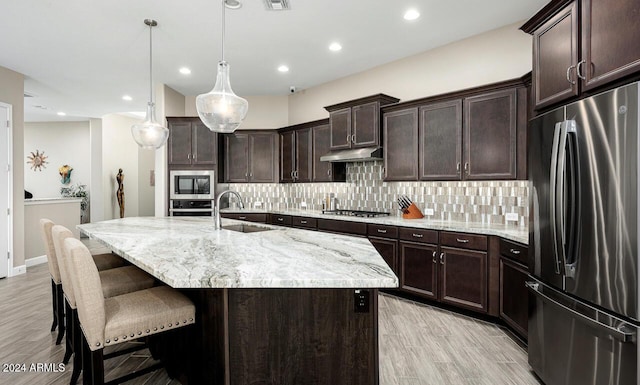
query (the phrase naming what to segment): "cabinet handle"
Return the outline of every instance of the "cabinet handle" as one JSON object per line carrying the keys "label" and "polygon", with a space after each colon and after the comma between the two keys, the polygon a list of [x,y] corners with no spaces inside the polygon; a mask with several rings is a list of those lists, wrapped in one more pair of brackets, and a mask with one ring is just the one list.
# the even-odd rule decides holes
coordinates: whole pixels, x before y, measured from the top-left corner
{"label": "cabinet handle", "polygon": [[350,143],[351,135],[347,135],[346,140],[347,140],[347,144],[349,144]]}
{"label": "cabinet handle", "polygon": [[306,224],[309,223],[305,220],[301,220],[300,223],[302,224]]}
{"label": "cabinet handle", "polygon": [[187,154],[187,159],[190,160],[191,158],[191,154]]}
{"label": "cabinet handle", "polygon": [[355,134],[354,134],[352,135],[351,136],[351,141],[354,145],[356,142]]}
{"label": "cabinet handle", "polygon": [[249,177],[253,177],[253,173],[249,173]]}
{"label": "cabinet handle", "polygon": [[512,248],[509,250],[512,254],[517,255],[518,255],[522,252],[519,250],[517,250]]}
{"label": "cabinet handle", "polygon": [[436,258],[437,254],[437,251],[433,251],[432,254],[432,260],[435,265],[437,262]]}
{"label": "cabinet handle", "polygon": [[241,220],[245,220],[246,218],[246,216],[239,216],[238,219]]}
{"label": "cabinet handle", "polygon": [[193,154],[192,157],[195,162],[197,162],[197,154]]}
{"label": "cabinet handle", "polygon": [[412,233],[412,236],[416,238],[423,238],[423,234],[420,234]]}
{"label": "cabinet handle", "polygon": [[582,70],[582,65],[586,63],[586,60],[581,60],[577,65],[576,69],[576,73],[579,78],[583,80],[586,80],[586,78],[582,73],[581,68]]}
{"label": "cabinet handle", "polygon": [[297,180],[299,177],[299,172],[296,170],[294,173],[294,176]]}
{"label": "cabinet handle", "polygon": [[442,252],[440,254],[440,261],[441,265],[444,265],[445,263],[445,254],[446,253]]}
{"label": "cabinet handle", "polygon": [[576,84],[576,81],[571,79],[570,77],[570,73],[572,68],[576,68],[576,66],[574,65],[572,65],[567,68],[566,77],[567,81],[571,84],[574,85]]}
{"label": "cabinet handle", "polygon": [[469,243],[469,239],[464,239],[456,238],[456,241],[460,243]]}
{"label": "cabinet handle", "polygon": [[277,221],[282,222],[285,220],[281,217],[279,217],[278,216]]}
{"label": "cabinet handle", "polygon": [[385,229],[377,229],[378,234],[379,233],[386,234],[387,232],[387,230]]}
{"label": "cabinet handle", "polygon": [[467,175],[469,175],[469,162],[465,162],[464,167],[464,169]]}
{"label": "cabinet handle", "polygon": [[327,171],[327,175],[330,176],[331,176],[331,171],[330,167]]}
{"label": "cabinet handle", "polygon": [[456,166],[456,170],[457,174],[460,174],[461,168],[461,163],[459,162],[457,162]]}

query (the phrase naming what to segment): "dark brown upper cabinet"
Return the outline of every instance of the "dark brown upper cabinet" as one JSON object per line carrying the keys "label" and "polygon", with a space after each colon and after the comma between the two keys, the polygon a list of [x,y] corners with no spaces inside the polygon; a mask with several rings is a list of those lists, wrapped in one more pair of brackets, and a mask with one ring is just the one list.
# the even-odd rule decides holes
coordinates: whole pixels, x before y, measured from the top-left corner
{"label": "dark brown upper cabinet", "polygon": [[217,164],[217,134],[209,130],[201,121],[198,117],[180,118],[168,117],[169,138],[167,144],[168,162],[169,168],[209,168]]}
{"label": "dark brown upper cabinet", "polygon": [[245,133],[239,132],[229,135],[225,135],[225,168],[224,181],[228,183],[241,183],[245,182],[258,183],[278,183],[278,134],[273,131],[263,133],[259,132]]}
{"label": "dark brown upper cabinet", "polygon": [[637,21],[640,16],[637,0],[585,0],[581,1],[553,0],[520,28],[533,36],[533,85],[536,110],[577,97],[592,90],[601,91],[614,82],[640,71],[640,45],[632,44],[640,33],[640,25]]}
{"label": "dark brown upper cabinet", "polygon": [[385,113],[383,117],[383,127],[384,149],[383,153],[384,163],[384,179],[389,181],[400,180],[417,180],[418,174],[418,108],[412,107],[406,109]]}
{"label": "dark brown upper cabinet", "polygon": [[300,129],[282,132],[280,134],[280,182],[310,182],[312,178],[312,165],[313,161],[312,154],[312,131],[310,127]]}
{"label": "dark brown upper cabinet", "polygon": [[312,170],[312,180],[315,182],[337,182],[346,180],[346,163],[320,161],[320,157],[330,152],[330,128],[329,124],[323,122],[323,124],[317,125],[312,128],[312,155],[313,159]]}
{"label": "dark brown upper cabinet", "polygon": [[383,94],[379,94],[326,107],[325,108],[330,114],[329,122],[330,128],[330,149],[333,150],[379,146],[381,143],[380,132],[380,107],[397,102],[400,100]]}
{"label": "dark brown upper cabinet", "polygon": [[526,178],[526,131],[528,110],[527,91],[523,78],[408,102],[383,108],[383,120],[385,180],[473,180]]}
{"label": "dark brown upper cabinet", "polygon": [[464,167],[463,165],[464,179],[471,180],[487,179],[491,180],[500,179],[516,179],[516,173],[517,110],[516,99],[516,89],[507,89],[464,99]]}
{"label": "dark brown upper cabinet", "polygon": [[419,129],[419,180],[460,180],[461,176],[462,142],[462,101],[458,99],[450,101],[425,105],[419,109],[420,116]]}

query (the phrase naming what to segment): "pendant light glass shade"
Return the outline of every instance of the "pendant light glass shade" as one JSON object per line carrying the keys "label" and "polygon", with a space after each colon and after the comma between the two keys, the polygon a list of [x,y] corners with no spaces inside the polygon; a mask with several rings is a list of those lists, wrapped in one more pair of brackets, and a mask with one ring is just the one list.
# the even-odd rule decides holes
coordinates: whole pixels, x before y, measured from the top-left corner
{"label": "pendant light glass shade", "polygon": [[236,95],[231,88],[230,83],[230,66],[224,59],[225,29],[225,0],[222,0],[222,60],[218,63],[217,70],[217,76],[214,88],[209,93],[198,95],[196,99],[196,108],[199,116],[202,121],[211,131],[223,133],[232,133],[237,129],[245,118],[248,111],[248,104],[247,100]]}
{"label": "pendant light glass shade", "polygon": [[169,130],[157,122],[155,116],[155,103],[153,102],[152,51],[152,28],[158,24],[155,20],[145,19],[144,23],[149,26],[150,37],[149,42],[149,54],[150,95],[145,118],[142,122],[131,127],[131,132],[134,139],[141,148],[146,149],[157,149],[163,146],[167,141],[169,134]]}
{"label": "pendant light glass shade", "polygon": [[209,93],[198,95],[196,99],[196,107],[200,118],[203,122],[211,131],[225,133],[230,133],[235,131],[245,118],[248,111],[248,103],[245,99],[234,94],[230,85],[229,73],[230,67],[226,61],[220,61],[218,64],[218,70],[216,82],[214,87]]}
{"label": "pendant light glass shade", "polygon": [[157,149],[163,146],[167,141],[169,134],[169,130],[158,123],[155,117],[155,104],[149,101],[147,108],[146,116],[144,121],[131,127],[132,136],[141,148],[146,149]]}

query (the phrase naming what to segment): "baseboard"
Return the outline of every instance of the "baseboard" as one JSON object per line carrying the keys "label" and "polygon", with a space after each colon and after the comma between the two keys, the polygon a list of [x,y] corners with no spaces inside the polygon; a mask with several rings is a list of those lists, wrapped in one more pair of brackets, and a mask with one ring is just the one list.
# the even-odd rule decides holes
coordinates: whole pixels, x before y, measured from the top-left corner
{"label": "baseboard", "polygon": [[8,273],[10,273],[9,276],[11,277],[23,274],[27,273],[26,272],[26,265],[21,265],[19,266],[13,267],[13,269]]}
{"label": "baseboard", "polygon": [[25,260],[25,263],[26,267],[30,267],[45,263],[47,263],[47,258],[46,254],[41,256],[30,258]]}

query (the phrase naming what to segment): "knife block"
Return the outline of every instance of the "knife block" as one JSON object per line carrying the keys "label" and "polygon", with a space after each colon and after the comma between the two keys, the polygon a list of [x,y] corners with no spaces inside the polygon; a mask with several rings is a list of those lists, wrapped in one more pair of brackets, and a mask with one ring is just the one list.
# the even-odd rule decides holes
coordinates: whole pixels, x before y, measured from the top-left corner
{"label": "knife block", "polygon": [[411,204],[407,209],[408,213],[403,213],[402,216],[405,219],[419,219],[424,217],[423,213],[421,211],[415,204],[416,203],[411,203]]}

